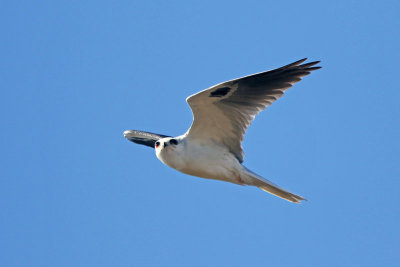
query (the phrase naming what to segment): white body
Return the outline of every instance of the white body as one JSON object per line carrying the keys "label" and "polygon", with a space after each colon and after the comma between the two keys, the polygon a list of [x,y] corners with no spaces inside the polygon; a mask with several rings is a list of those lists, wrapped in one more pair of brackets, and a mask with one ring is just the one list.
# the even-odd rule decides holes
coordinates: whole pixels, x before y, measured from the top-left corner
{"label": "white body", "polygon": [[[186,174],[204,178],[219,180],[241,185],[250,185],[259,187],[263,190],[293,202],[298,203],[305,198],[289,192],[281,188],[264,178],[252,172],[242,165],[234,155],[228,151],[226,147],[212,141],[203,139],[199,140],[192,140],[185,135],[174,138],[163,138],[158,140],[159,146],[155,148],[157,157],[166,165],[179,171]],[[177,144],[170,144],[171,139],[179,141]]]}
{"label": "white body", "polygon": [[243,173],[244,168],[234,156],[234,155],[227,150],[226,147],[215,144],[211,146],[205,142],[187,142],[187,138],[185,136],[174,138],[179,141],[178,145],[169,145],[165,148],[165,144],[170,138],[161,139],[161,145],[155,150],[158,158],[166,165],[183,173],[199,177],[213,179],[221,180],[237,184],[245,184],[246,182],[242,180],[240,173]]}

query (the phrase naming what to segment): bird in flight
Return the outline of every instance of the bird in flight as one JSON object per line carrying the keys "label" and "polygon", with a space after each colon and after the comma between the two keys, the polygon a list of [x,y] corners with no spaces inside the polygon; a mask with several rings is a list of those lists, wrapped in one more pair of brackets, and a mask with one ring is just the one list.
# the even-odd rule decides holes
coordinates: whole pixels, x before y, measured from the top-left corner
{"label": "bird in flight", "polygon": [[256,115],[267,107],[284,94],[294,83],[298,82],[313,71],[322,68],[316,65],[319,61],[305,63],[306,58],[282,67],[232,80],[218,84],[188,97],[186,100],[193,112],[193,122],[189,130],[183,135],[176,137],[135,130],[128,130],[124,132],[124,137],[135,143],[155,148],[157,158],[168,166],[186,174],[204,178],[220,180],[240,185],[249,185],[258,187],[265,191],[292,202],[299,203],[305,198],[287,191],[268,180],[254,173],[243,165],[244,153],[241,144],[247,129]]}

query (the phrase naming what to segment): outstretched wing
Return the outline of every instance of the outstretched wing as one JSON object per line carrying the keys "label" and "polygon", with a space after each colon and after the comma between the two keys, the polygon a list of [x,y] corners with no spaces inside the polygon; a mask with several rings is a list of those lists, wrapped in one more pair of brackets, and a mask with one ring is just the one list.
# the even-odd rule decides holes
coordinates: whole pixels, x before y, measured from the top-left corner
{"label": "outstretched wing", "polygon": [[294,83],[298,82],[312,71],[322,67],[312,67],[320,62],[319,61],[303,64],[306,58],[280,68],[244,77],[219,84],[188,97],[186,100],[191,107],[194,119],[191,127],[186,134],[189,139],[213,142],[217,144],[222,144],[228,148],[230,152],[234,154],[239,161],[243,163],[244,153],[241,144],[246,130],[256,115],[284,94]]}
{"label": "outstretched wing", "polygon": [[167,137],[171,137],[170,136],[141,131],[135,130],[126,130],[128,131],[124,131],[124,137],[133,142],[139,144],[148,146],[154,148],[155,146],[155,142],[160,139]]}

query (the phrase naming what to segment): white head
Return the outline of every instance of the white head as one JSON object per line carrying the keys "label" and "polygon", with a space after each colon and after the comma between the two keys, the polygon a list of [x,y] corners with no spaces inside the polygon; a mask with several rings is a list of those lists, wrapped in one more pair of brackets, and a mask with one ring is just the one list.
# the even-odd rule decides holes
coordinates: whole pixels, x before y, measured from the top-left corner
{"label": "white head", "polygon": [[169,147],[169,149],[174,149],[179,144],[179,140],[175,138],[169,137],[165,138],[162,138],[155,142],[155,147],[156,151],[165,149],[165,148]]}
{"label": "white head", "polygon": [[155,142],[155,149],[157,157],[165,164],[171,167],[175,168],[179,167],[175,165],[177,165],[179,160],[179,154],[182,154],[183,150],[183,143],[182,138],[177,137],[177,138],[170,137],[166,137],[166,138],[159,139],[159,140]]}

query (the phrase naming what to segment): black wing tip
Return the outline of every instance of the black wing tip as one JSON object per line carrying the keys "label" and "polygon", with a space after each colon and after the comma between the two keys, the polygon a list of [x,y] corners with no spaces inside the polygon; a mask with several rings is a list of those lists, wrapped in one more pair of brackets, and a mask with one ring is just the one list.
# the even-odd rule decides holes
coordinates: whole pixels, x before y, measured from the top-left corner
{"label": "black wing tip", "polygon": [[322,68],[322,66],[314,66],[320,63],[322,61],[315,61],[307,63],[301,64],[307,60],[307,58],[303,58],[305,59],[302,59],[278,69],[279,71],[290,72],[308,72],[307,75],[312,71],[317,70]]}
{"label": "black wing tip", "polygon": [[286,65],[282,67],[277,69],[278,70],[282,70],[287,69],[298,66],[300,65],[308,59],[309,58],[304,58],[299,60],[298,60],[292,63]]}
{"label": "black wing tip", "polygon": [[[304,62],[309,59],[308,58],[304,58],[284,66],[274,70],[277,71],[282,71],[294,69],[300,69],[298,68],[310,70],[316,70],[314,69],[309,67],[311,67],[321,62],[322,61],[315,61],[307,63],[305,63]],[[317,67],[320,68],[322,67]],[[303,62],[304,64],[302,64]]]}
{"label": "black wing tip", "polygon": [[309,59],[306,57],[307,58],[303,58],[292,63],[290,64],[294,64],[299,65]]}
{"label": "black wing tip", "polygon": [[[315,61],[307,63],[297,66],[303,68],[311,69],[310,67],[314,66],[320,63],[322,61]],[[318,69],[323,67],[320,66],[315,66],[317,67],[313,67]]]}
{"label": "black wing tip", "polygon": [[307,68],[307,70],[311,70],[311,71],[320,69],[323,67],[321,66],[317,66],[315,67]]}

